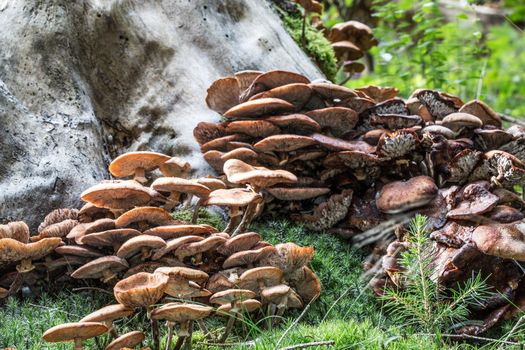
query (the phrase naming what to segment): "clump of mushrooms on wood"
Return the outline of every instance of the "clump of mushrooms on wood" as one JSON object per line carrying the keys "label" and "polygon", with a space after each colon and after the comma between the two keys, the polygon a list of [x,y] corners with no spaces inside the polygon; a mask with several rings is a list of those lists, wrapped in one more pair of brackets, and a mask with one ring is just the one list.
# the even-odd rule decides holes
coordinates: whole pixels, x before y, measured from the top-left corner
{"label": "clump of mushrooms on wood", "polygon": [[254,188],[264,197],[256,212],[258,216],[284,213],[311,230],[332,232],[345,238],[358,247],[373,246],[372,253],[364,264],[376,293],[381,294],[385,286],[394,285],[399,267],[396,262],[403,247],[404,226],[417,212],[428,216],[428,228],[436,249],[436,279],[445,286],[453,286],[478,271],[502,297],[492,299],[472,314],[483,322],[475,326],[465,326],[458,332],[478,334],[525,307],[525,282],[520,262],[525,261],[525,239],[524,202],[518,193],[525,180],[525,128],[519,125],[503,128],[501,116],[480,100],[464,102],[456,96],[435,90],[418,89],[406,100],[397,97],[398,91],[394,88],[370,86],[352,89],[321,80],[311,81],[298,73],[276,70],[267,72],[243,71],[216,81],[209,87],[206,101],[209,107],[223,116],[223,121],[218,123],[201,122],[194,130],[194,134],[208,163],[220,174],[232,177],[232,169],[263,169],[275,172],[284,170],[295,175],[297,179]]}
{"label": "clump of mushrooms on wood", "polygon": [[[192,329],[198,325],[211,342],[225,342],[236,320],[259,315],[277,320],[287,308],[301,308],[320,294],[319,279],[307,265],[314,255],[313,247],[300,247],[293,243],[269,244],[258,233],[246,231],[262,199],[261,191],[268,186],[297,181],[293,174],[281,170],[233,168],[230,179],[206,178],[190,179],[191,166],[183,160],[154,152],[129,152],[118,157],[110,164],[109,171],[117,178],[129,178],[104,181],[84,191],[80,197],[87,203],[80,209],[58,209],[48,214],[38,228],[38,234],[31,236],[28,226],[22,222],[13,222],[0,226],[0,300],[29,287],[35,294],[43,284],[86,282],[111,287],[117,302],[94,312],[75,323],[58,325],[45,332],[43,338],[50,342],[74,341],[76,349],[82,349],[84,340],[106,333],[114,339],[105,349],[135,348],[145,340],[145,330],[138,330],[121,335],[113,321],[131,316],[143,309],[150,321],[154,349],[160,349],[159,339],[164,329],[168,335],[167,349],[191,348]],[[197,223],[199,207],[213,205],[221,206],[230,212],[228,231],[220,232],[213,226]],[[197,204],[191,222],[174,220],[170,212],[176,206],[185,207],[191,204],[193,197]],[[205,323],[207,317],[218,317],[226,322],[225,333],[218,335],[209,331]]]}

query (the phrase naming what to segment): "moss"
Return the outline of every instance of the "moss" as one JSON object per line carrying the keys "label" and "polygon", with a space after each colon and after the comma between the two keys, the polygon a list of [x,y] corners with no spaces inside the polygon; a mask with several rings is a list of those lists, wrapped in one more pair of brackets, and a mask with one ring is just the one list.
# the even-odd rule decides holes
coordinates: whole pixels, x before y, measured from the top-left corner
{"label": "moss", "polygon": [[[305,31],[306,47],[304,48],[307,54],[312,58],[327,77],[328,79],[333,80],[338,70],[337,60],[329,41],[325,38],[322,32],[307,24]],[[289,14],[279,8],[275,8],[281,17],[286,29],[298,45],[302,46],[301,40],[302,30],[302,17]]]}

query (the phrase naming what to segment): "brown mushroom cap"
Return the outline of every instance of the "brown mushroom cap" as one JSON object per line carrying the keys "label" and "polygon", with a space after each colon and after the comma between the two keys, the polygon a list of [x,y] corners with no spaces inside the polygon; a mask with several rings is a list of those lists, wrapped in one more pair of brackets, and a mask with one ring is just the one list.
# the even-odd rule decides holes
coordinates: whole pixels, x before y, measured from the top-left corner
{"label": "brown mushroom cap", "polygon": [[69,219],[65,220],[57,223],[51,224],[47,226],[40,231],[39,235],[30,237],[32,241],[37,241],[47,237],[64,237],[79,223],[77,220]]}
{"label": "brown mushroom cap", "polygon": [[132,180],[127,181],[111,182],[102,183],[91,187],[82,193],[81,196],[82,200],[89,202],[98,207],[113,209],[129,209],[138,206],[146,205],[152,198],[151,193],[148,189],[137,182]]}
{"label": "brown mushroom cap", "polygon": [[224,153],[221,157],[222,160],[226,161],[230,159],[237,159],[246,162],[246,163],[255,165],[258,164],[258,153],[249,148],[244,147],[240,147],[228,152]]}
{"label": "brown mushroom cap", "polygon": [[248,250],[255,246],[261,239],[260,234],[253,232],[246,232],[248,233],[243,233],[229,239],[223,244],[216,249],[220,254],[228,256],[240,251]]}
{"label": "brown mushroom cap", "polygon": [[58,237],[51,237],[49,238],[45,238],[37,242],[26,244],[26,255],[25,259],[36,260],[40,259],[48,255],[55,250],[58,246],[62,244],[62,240]]}
{"label": "brown mushroom cap", "polygon": [[343,40],[341,41],[333,42],[331,45],[334,50],[335,54],[339,61],[354,60],[361,58],[364,54],[362,50],[353,43],[347,40]]}
{"label": "brown mushroom cap", "polygon": [[[260,309],[262,306],[261,302],[255,299],[248,299],[241,301],[237,302],[237,304],[235,308],[240,310],[240,312],[243,312],[250,313]],[[227,304],[223,304],[217,308],[217,313],[219,314],[223,314],[230,315],[230,313],[233,308],[231,304],[231,303]]]}
{"label": "brown mushroom cap", "polygon": [[199,122],[192,132],[197,142],[201,145],[218,138],[220,138],[226,135],[226,131],[223,125],[214,123],[206,122]]}
{"label": "brown mushroom cap", "polygon": [[228,150],[228,147],[234,142],[238,142],[247,141],[250,137],[247,135],[237,133],[237,134],[226,135],[209,141],[200,147],[202,154],[212,150],[224,151]]}
{"label": "brown mushroom cap", "polygon": [[115,220],[107,218],[103,218],[89,223],[77,224],[69,233],[66,238],[70,240],[75,240],[76,244],[81,244],[81,239],[86,235],[93,233],[98,232],[115,229]]}
{"label": "brown mushroom cap", "polygon": [[256,78],[265,72],[253,70],[245,70],[243,71],[235,72],[234,77],[237,79],[240,90],[242,92],[248,88],[253,82]]}
{"label": "brown mushroom cap", "polygon": [[310,87],[306,84],[298,83],[293,84],[289,84],[277,87],[273,89],[263,92],[257,94],[251,97],[249,100],[254,100],[264,98],[276,98],[281,99],[290,103],[294,105],[296,109],[300,109],[307,103],[310,98],[312,91]]}
{"label": "brown mushroom cap", "polygon": [[309,85],[316,93],[320,95],[324,98],[330,100],[338,99],[339,100],[345,100],[343,99],[358,97],[357,93],[353,90],[343,86],[331,83],[310,83]]}
{"label": "brown mushroom cap", "polygon": [[226,259],[223,264],[223,268],[226,269],[238,266],[253,264],[258,261],[267,257],[271,254],[275,253],[276,249],[272,246],[267,246],[258,249],[242,251],[233,254]]}
{"label": "brown mushroom cap", "polygon": [[259,75],[255,78],[249,87],[242,93],[240,97],[241,101],[246,101],[251,97],[263,91],[270,90],[280,86],[297,83],[307,84],[311,82],[305,77],[299,74],[287,71],[278,70],[274,70]]}
{"label": "brown mushroom cap", "polygon": [[58,246],[54,251],[59,254],[64,255],[84,257],[93,258],[98,258],[104,256],[101,252],[88,247],[79,246],[71,245]]}
{"label": "brown mushroom cap", "polygon": [[11,238],[2,238],[0,241],[0,262],[5,263],[10,263],[17,262],[26,258],[27,254],[26,244],[23,243]]}
{"label": "brown mushroom cap", "polygon": [[418,176],[412,178],[407,181],[397,181],[386,184],[377,194],[376,203],[377,208],[383,212],[391,214],[399,213],[423,206],[433,200],[439,191],[433,179],[427,176]]}
{"label": "brown mushroom cap", "polygon": [[5,225],[0,225],[0,238],[11,238],[23,243],[27,243],[30,235],[29,228],[25,222],[20,221],[18,222],[11,222]]}
{"label": "brown mushroom cap", "polygon": [[108,328],[104,324],[95,322],[81,322],[77,323],[67,323],[55,326],[49,329],[44,333],[42,337],[45,341],[50,342],[66,342],[75,340],[80,339],[87,339],[95,337],[100,335],[108,331]]}
{"label": "brown mushroom cap", "polygon": [[304,306],[299,295],[290,287],[284,284],[273,286],[265,288],[261,291],[261,297],[264,302],[269,303],[277,304],[278,305],[285,302],[286,307],[291,308],[300,308]]}
{"label": "brown mushroom cap", "polygon": [[287,152],[294,151],[298,149],[307,147],[315,145],[317,142],[312,138],[307,136],[288,134],[281,134],[267,137],[261,140],[254,145],[256,149],[262,152]]}
{"label": "brown mushroom cap", "polygon": [[211,86],[207,90],[206,103],[209,108],[221,114],[239,103],[239,97],[242,91],[239,86],[237,78],[233,77],[226,77],[214,81]]}
{"label": "brown mushroom cap", "polygon": [[299,221],[304,222],[307,227],[313,230],[320,231],[327,229],[333,226],[338,222],[344,219],[347,215],[349,209],[352,202],[353,192],[351,189],[347,189],[340,193],[331,195],[329,199],[317,205],[312,214],[304,214],[299,217]]}
{"label": "brown mushroom cap", "polygon": [[525,230],[525,224],[521,222],[517,222],[519,223],[507,224],[481,225],[476,228],[472,235],[472,240],[476,245],[479,250],[486,254],[500,257],[508,259],[514,259],[520,261],[525,261],[525,238],[524,234]]}
{"label": "brown mushroom cap", "polygon": [[427,133],[434,134],[438,134],[443,136],[447,138],[448,139],[454,139],[456,135],[456,133],[450,129],[442,125],[434,124],[430,125],[426,125],[421,131],[421,134]]}
{"label": "brown mushroom cap", "polygon": [[196,236],[209,234],[217,232],[215,228],[209,225],[203,224],[177,224],[179,225],[158,226],[147,230],[142,233],[148,235],[157,236],[165,240],[182,237],[183,236],[192,235]]}
{"label": "brown mushroom cap", "polygon": [[117,256],[121,258],[128,258],[145,249],[153,250],[166,248],[167,244],[162,238],[156,236],[146,235],[143,234],[132,238],[123,243],[119,249],[116,253]]}
{"label": "brown mushroom cap", "polygon": [[242,103],[231,108],[223,114],[224,116],[230,119],[253,118],[265,115],[269,115],[281,113],[291,112],[295,110],[295,106],[292,104],[284,100],[276,98],[261,98],[259,99],[253,100]]}
{"label": "brown mushroom cap", "polygon": [[116,228],[124,228],[134,223],[139,222],[146,222],[154,226],[162,226],[169,225],[175,223],[175,221],[167,211],[161,208],[155,207],[138,207],[130,210],[126,212],[120,216],[115,220],[115,224]]}
{"label": "brown mushroom cap", "polygon": [[169,253],[174,251],[183,245],[204,240],[204,237],[191,235],[187,235],[169,240],[165,246],[155,252],[152,257],[153,260],[157,260]]}
{"label": "brown mushroom cap", "polygon": [[292,282],[292,285],[297,293],[298,293],[305,303],[308,303],[312,300],[320,295],[321,291],[321,285],[319,279],[311,269],[305,266],[304,266],[301,271],[300,277],[296,277]]}
{"label": "brown mushroom cap", "polygon": [[[396,98],[399,92],[398,88],[379,86],[370,85],[366,87],[357,88],[356,91],[361,92],[372,99],[377,102],[383,102],[390,99]],[[407,105],[408,107],[408,100]]]}
{"label": "brown mushroom cap", "polygon": [[317,133],[315,133],[310,136],[324,148],[328,150],[339,151],[357,151],[367,153],[373,153],[377,148],[371,145],[366,142],[357,140],[348,141],[341,139]]}
{"label": "brown mushroom cap", "polygon": [[290,114],[288,115],[273,116],[263,119],[276,125],[282,129],[288,129],[295,134],[309,134],[313,132],[318,132],[321,130],[321,126],[313,119],[303,114]]}
{"label": "brown mushroom cap", "polygon": [[416,97],[427,109],[433,118],[439,120],[450,114],[457,112],[458,108],[455,104],[453,100],[448,99],[437,91],[425,89],[421,89],[414,92],[411,97]]}
{"label": "brown mushroom cap", "polygon": [[168,276],[161,274],[153,274],[144,272],[140,272],[118,282],[113,289],[116,300],[121,304],[131,307],[149,307],[159,301],[163,295],[169,279]]}
{"label": "brown mushroom cap", "polygon": [[71,277],[77,279],[87,279],[92,278],[96,279],[104,276],[104,271],[109,270],[116,272],[122,271],[129,267],[127,261],[116,256],[108,256],[96,259],[82,266],[76,270],[71,274]]}
{"label": "brown mushroom cap", "polygon": [[[78,220],[78,216],[79,212],[77,209],[62,208],[56,209],[47,214],[43,222],[39,225],[38,229],[38,233],[40,233],[47,227],[51,225],[59,223],[66,220]],[[1,227],[0,230],[1,233]],[[8,237],[3,237],[6,238]]]}
{"label": "brown mushroom cap", "polygon": [[282,280],[284,275],[282,270],[276,267],[268,266],[264,266],[250,269],[246,271],[240,276],[239,281],[239,286],[246,289],[251,290],[255,292],[259,292],[262,286],[266,287],[275,285],[280,284]]}
{"label": "brown mushroom cap", "polygon": [[394,130],[395,129],[409,128],[421,124],[422,120],[420,116],[416,115],[408,115],[385,114],[380,115],[374,115],[370,116],[370,124],[376,126],[380,125],[388,129]]}
{"label": "brown mushroom cap", "polygon": [[479,128],[483,126],[483,122],[477,117],[473,115],[467,113],[461,112],[452,113],[444,117],[442,121],[442,125],[454,131],[456,131],[464,127],[470,128],[472,129]]}
{"label": "brown mushroom cap", "polygon": [[79,321],[82,322],[102,322],[111,321],[132,315],[134,312],[134,310],[124,305],[120,304],[112,304],[114,305],[109,305],[102,308],[86,316]]}
{"label": "brown mushroom cap", "polygon": [[133,331],[122,335],[111,342],[104,350],[121,350],[127,348],[134,348],[138,345],[142,343],[145,338],[144,333],[139,331]]}
{"label": "brown mushroom cap", "polygon": [[387,132],[382,135],[378,143],[376,152],[381,158],[386,160],[404,157],[414,151],[419,141],[417,134],[406,129],[398,130],[392,132]]}
{"label": "brown mushroom cap", "polygon": [[206,317],[210,315],[213,310],[212,307],[202,305],[186,303],[168,303],[152,311],[151,316],[154,319],[163,320],[167,320],[173,322],[181,322],[191,320],[198,320]]}
{"label": "brown mushroom cap", "polygon": [[510,223],[524,219],[524,214],[519,210],[509,206],[503,205],[497,205],[492,211],[488,213],[489,218],[500,223]]}
{"label": "brown mushroom cap", "polygon": [[177,192],[191,194],[196,196],[200,198],[207,197],[210,192],[211,192],[209,188],[201,184],[194,180],[189,180],[181,178],[173,177],[163,177],[155,180],[150,186],[157,191],[162,192]]}
{"label": "brown mushroom cap", "polygon": [[226,238],[218,235],[212,235],[203,240],[197,241],[198,242],[187,243],[177,248],[175,252],[175,256],[181,261],[185,258],[214,249],[218,246],[226,242],[227,240]]}
{"label": "brown mushroom cap", "polygon": [[300,201],[310,199],[329,193],[331,189],[324,187],[302,187],[296,188],[276,187],[271,188],[266,189],[271,195],[280,200],[287,201]]}
{"label": "brown mushroom cap", "polygon": [[272,135],[280,133],[280,128],[268,121],[264,120],[240,120],[231,122],[226,125],[226,132],[234,134],[239,133],[248,135],[252,137],[261,137],[263,138]]}
{"label": "brown mushroom cap", "polygon": [[114,218],[114,214],[110,210],[106,208],[102,208],[98,207],[93,204],[88,202],[79,210],[78,215],[78,220],[82,223],[86,223],[94,221],[98,219],[105,218]]}
{"label": "brown mushroom cap", "polygon": [[209,275],[203,271],[195,269],[184,267],[161,267],[157,269],[156,268],[155,273],[159,273],[167,275],[170,279],[170,281],[174,281],[182,279],[192,281],[201,284],[205,282],[209,279]]}
{"label": "brown mushroom cap", "polygon": [[237,184],[249,184],[258,188],[266,188],[279,183],[292,183],[297,182],[297,177],[288,171],[282,170],[272,170],[262,167],[255,167],[237,159],[231,159],[226,161],[223,168],[225,174],[229,182]]}
{"label": "brown mushroom cap", "polygon": [[128,240],[134,237],[141,235],[140,231],[133,229],[125,228],[120,229],[115,229],[99,232],[88,234],[80,238],[80,243],[95,247],[118,247]]}
{"label": "brown mushroom cap", "polygon": [[143,169],[146,171],[150,171],[155,169],[165,162],[170,160],[170,157],[161,153],[144,151],[139,151],[135,152],[129,152],[121,155],[114,159],[109,166],[109,170],[114,177],[125,177],[134,175],[137,169]]}
{"label": "brown mushroom cap", "polygon": [[234,207],[244,207],[252,203],[258,203],[262,201],[262,196],[250,190],[246,189],[236,188],[231,189],[222,189],[216,190],[211,192],[208,198],[205,203],[205,205],[212,205]]}
{"label": "brown mushroom cap", "polygon": [[477,117],[482,121],[484,125],[493,125],[499,128],[503,127],[502,126],[502,122],[500,116],[494,111],[485,103],[479,100],[472,100],[463,105],[458,112],[467,113],[473,115]]}
{"label": "brown mushroom cap", "polygon": [[191,165],[186,161],[180,158],[176,157],[172,157],[167,161],[161,164],[159,168],[162,174],[167,177],[182,177],[184,178],[188,176],[191,170]]}
{"label": "brown mushroom cap", "polygon": [[490,211],[497,205],[499,198],[490,192],[490,186],[488,182],[484,181],[479,181],[467,185],[463,189],[461,195],[461,201],[458,206],[447,213],[447,217],[453,219],[468,219],[475,215],[482,214]]}
{"label": "brown mushroom cap", "polygon": [[338,23],[332,27],[329,33],[329,40],[333,42],[336,41],[348,39],[354,42],[363,50],[367,50],[376,45],[377,45],[377,40],[373,38],[373,33],[370,27],[360,22],[351,20],[353,21],[349,21]]}
{"label": "brown mushroom cap", "polygon": [[353,110],[349,108],[339,107],[329,107],[327,108],[319,109],[305,113],[313,119],[323,128],[327,128],[336,136],[340,136],[354,129],[359,119],[357,113]]}
{"label": "brown mushroom cap", "polygon": [[253,291],[244,289],[229,289],[224,291],[218,292],[210,297],[210,303],[219,304],[226,304],[238,301],[246,300],[254,298],[257,295]]}

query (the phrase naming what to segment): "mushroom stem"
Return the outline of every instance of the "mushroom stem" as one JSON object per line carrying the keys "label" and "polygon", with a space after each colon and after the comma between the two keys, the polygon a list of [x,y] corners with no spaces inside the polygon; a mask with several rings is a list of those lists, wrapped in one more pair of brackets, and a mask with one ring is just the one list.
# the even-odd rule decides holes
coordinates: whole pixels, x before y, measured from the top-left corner
{"label": "mushroom stem", "polygon": [[164,209],[168,211],[168,212],[172,211],[175,207],[177,205],[180,203],[180,193],[178,192],[172,192],[167,199],[167,203],[165,204]]}
{"label": "mushroom stem", "polygon": [[77,338],[75,339],[74,340],[74,349],[77,350],[83,350],[84,346],[83,348],[83,342],[81,338]]}
{"label": "mushroom stem", "polygon": [[145,169],[143,168],[137,168],[135,171],[134,176],[134,180],[142,184],[146,183],[147,181],[147,180],[145,176]]}
{"label": "mushroom stem", "polygon": [[189,321],[181,321],[180,323],[180,327],[178,335],[178,339],[173,349],[171,350],[180,350],[186,339],[190,335],[188,329],[189,325]]}
{"label": "mushroom stem", "polygon": [[206,339],[210,340],[211,342],[213,339],[213,338],[211,334],[206,325],[202,319],[197,320],[199,327],[204,334]]}
{"label": "mushroom stem", "polygon": [[15,278],[10,287],[8,293],[9,296],[16,294],[20,289],[23,283],[24,277],[22,273],[18,273]]}
{"label": "mushroom stem", "polygon": [[188,194],[188,195],[184,202],[184,209],[189,209],[191,207],[191,203],[193,198],[193,195],[192,194]]}
{"label": "mushroom stem", "polygon": [[179,336],[175,345],[172,350],[180,350],[180,349],[182,346],[186,337],[184,336]]}
{"label": "mushroom stem", "polygon": [[185,350],[191,350],[192,348],[192,343],[193,325],[193,320],[189,321],[189,336],[186,338],[184,346],[185,348]]}
{"label": "mushroom stem", "polygon": [[111,270],[109,270],[107,269],[102,272],[103,278],[102,276],[101,281],[104,283],[108,283],[112,280],[116,278],[115,272],[114,274]]}
{"label": "mushroom stem", "polygon": [[147,309],[147,315],[150,320],[151,327],[152,331],[152,336],[154,344],[154,350],[158,350],[160,349],[159,328],[157,320],[151,317],[151,313],[153,310],[152,306],[148,306]]}
{"label": "mushroom stem", "polygon": [[205,199],[204,198],[200,198],[196,204],[194,210],[191,221],[192,224],[194,224],[197,222],[198,216],[199,211],[205,201]]}
{"label": "mushroom stem", "polygon": [[169,350],[172,341],[173,335],[173,331],[174,323],[170,321],[168,321],[167,324],[168,330],[168,334],[166,343],[165,350]]}
{"label": "mushroom stem", "polygon": [[240,215],[238,215],[232,211],[230,213],[230,219],[224,231],[225,233],[229,233],[233,232],[234,228],[237,226]]}
{"label": "mushroom stem", "polygon": [[229,317],[226,328],[223,334],[219,340],[219,343],[224,343],[227,339],[233,327],[236,320],[237,314],[236,312],[232,312],[232,315]]}
{"label": "mushroom stem", "polygon": [[19,273],[24,273],[32,271],[35,267],[32,264],[32,263],[31,259],[24,259],[19,262],[21,263],[17,265],[16,268]]}
{"label": "mushroom stem", "polygon": [[246,232],[246,230],[249,226],[255,214],[258,203],[250,203],[247,207],[242,219],[240,223],[235,230],[231,236],[232,237],[236,236],[236,235],[241,233]]}

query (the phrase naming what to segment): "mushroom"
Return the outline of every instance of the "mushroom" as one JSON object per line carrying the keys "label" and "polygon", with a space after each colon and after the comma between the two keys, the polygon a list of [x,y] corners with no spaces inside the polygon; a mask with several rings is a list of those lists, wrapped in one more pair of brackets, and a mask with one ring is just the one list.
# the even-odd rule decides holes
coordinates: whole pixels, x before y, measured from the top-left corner
{"label": "mushroom", "polygon": [[81,322],[79,323],[67,323],[55,326],[47,330],[42,337],[46,342],[65,342],[74,341],[75,350],[83,350],[83,341],[87,339],[95,337],[107,332],[108,328],[104,324],[96,322]]}
{"label": "mushroom", "polygon": [[313,119],[324,129],[328,129],[332,135],[339,137],[354,129],[359,119],[358,114],[353,110],[349,108],[339,107],[330,107],[314,110],[306,113],[307,116]]}
{"label": "mushroom", "polygon": [[[229,208],[229,213],[230,219],[227,226],[224,231],[228,233],[232,232],[237,224],[238,218],[242,215],[240,208],[246,207],[251,205],[252,208],[262,201],[262,196],[248,189],[233,188],[235,189],[220,189],[211,192],[204,204],[208,206],[210,205],[225,206]],[[247,209],[244,216],[248,214],[253,215],[253,213],[247,213]]]}
{"label": "mushroom", "polygon": [[175,224],[177,225],[158,226],[147,230],[143,232],[143,234],[157,236],[165,240],[169,240],[175,238],[179,238],[188,235],[196,235],[198,236],[210,234],[217,232],[215,228],[209,225],[205,224]]}
{"label": "mushroom", "polygon": [[155,236],[148,235],[142,234],[144,235],[139,235],[128,240],[121,245],[116,254],[119,258],[129,258],[136,254],[140,252],[141,254],[141,260],[145,260],[153,255],[152,250],[159,250],[164,248],[168,245],[162,238]]}
{"label": "mushroom", "polygon": [[153,274],[144,272],[140,272],[118,282],[113,289],[115,298],[119,303],[132,308],[141,307],[146,309],[147,315],[151,322],[152,334],[154,345],[154,349],[159,350],[159,332],[157,319],[152,317],[153,305],[159,301],[163,296],[168,283],[169,277],[163,274]]}
{"label": "mushroom", "polygon": [[481,120],[484,125],[492,125],[501,129],[502,123],[500,116],[495,112],[485,103],[479,100],[473,100],[464,104],[458,111],[462,113],[467,113],[473,115],[477,117]]}
{"label": "mushroom", "polygon": [[183,267],[160,267],[154,271],[157,274],[163,274],[169,277],[165,292],[168,295],[178,298],[190,298],[208,296],[212,294],[205,289],[203,289],[200,285],[204,284],[209,278],[208,274],[200,270]]}
{"label": "mushroom", "polygon": [[217,252],[225,256],[229,256],[237,252],[250,249],[256,245],[261,239],[260,234],[253,232],[249,232],[241,234],[236,236],[229,239],[217,248]]}
{"label": "mushroom", "polygon": [[228,119],[254,118],[263,115],[267,115],[291,112],[295,110],[295,106],[292,104],[284,100],[276,98],[262,98],[253,100],[242,103],[231,108],[223,114]]}
{"label": "mushroom", "polygon": [[212,235],[204,239],[196,242],[188,243],[182,245],[177,248],[175,252],[175,256],[181,261],[188,257],[194,257],[193,264],[198,265],[202,263],[202,254],[208,251],[213,250],[227,241],[227,238],[217,235]]}
{"label": "mushroom", "polygon": [[252,267],[256,262],[265,258],[269,255],[275,252],[275,247],[271,246],[266,246],[257,249],[241,251],[233,254],[226,259],[223,264],[223,268],[226,269],[238,266],[248,265],[248,267]]}
{"label": "mushroom", "polygon": [[139,229],[144,230],[152,226],[163,226],[172,224],[176,223],[175,221],[167,211],[161,208],[153,207],[137,207],[126,212],[119,217],[115,220],[115,224],[116,228],[125,228],[135,223],[139,226]]}
{"label": "mushroom", "polygon": [[78,221],[81,223],[87,223],[95,221],[99,219],[106,218],[114,219],[115,215],[112,211],[106,208],[97,207],[93,204],[88,202],[79,210],[78,215]]}
{"label": "mushroom", "polygon": [[151,258],[154,260],[158,260],[167,254],[173,252],[181,246],[187,244],[204,240],[204,237],[199,236],[195,235],[185,235],[180,237],[171,239],[167,241],[165,245],[156,251]]}
{"label": "mushroom", "polygon": [[259,267],[250,269],[241,274],[238,283],[239,287],[250,290],[256,293],[257,296],[264,288],[273,286],[277,285],[281,283],[284,275],[282,270],[276,267],[270,266]]}
{"label": "mushroom", "polygon": [[18,222],[11,222],[5,225],[0,225],[0,238],[10,238],[18,241],[22,243],[28,243],[30,234],[29,232],[29,228],[25,222],[20,221]]}
{"label": "mushroom", "polygon": [[272,135],[280,133],[280,128],[273,123],[269,121],[263,120],[240,120],[228,123],[225,128],[227,133],[234,134],[239,133],[248,135],[252,137],[259,138],[259,137],[263,138]]}
{"label": "mushroom", "polygon": [[307,78],[299,74],[291,72],[279,70],[274,70],[259,75],[252,81],[250,85],[245,91],[241,93],[240,98],[240,102],[247,101],[251,97],[261,92],[275,88],[281,86],[289,84],[300,83],[305,84],[309,84],[310,82]]}
{"label": "mushroom", "polygon": [[433,179],[427,176],[418,176],[405,181],[399,181],[391,182],[383,186],[381,190],[378,192],[376,200],[376,207],[384,213],[393,214],[404,212],[416,208],[424,206],[435,198],[438,193],[438,189],[433,180]]}
{"label": "mushroom", "polygon": [[102,282],[107,283],[112,281],[117,278],[117,273],[129,267],[128,263],[123,259],[116,256],[106,256],[93,260],[82,266],[76,270],[71,274],[71,277],[77,279],[101,279]]}
{"label": "mushroom", "polygon": [[230,304],[230,314],[226,328],[223,334],[219,339],[219,342],[225,342],[232,329],[236,319],[238,313],[240,313],[242,304],[240,304],[241,302],[255,297],[255,293],[250,290],[238,289],[230,289],[216,293],[210,297],[210,303],[218,304],[222,305],[226,304]]}
{"label": "mushroom", "polygon": [[193,321],[202,319],[210,315],[213,309],[208,306],[186,303],[168,303],[154,310],[151,315],[154,320],[167,320],[168,330],[168,337],[166,345],[166,350],[170,347],[173,336],[173,324],[176,322],[180,323],[178,339],[172,350],[179,350],[185,341],[188,346],[188,349],[191,349],[191,344],[192,322]]}
{"label": "mushroom", "polygon": [[477,227],[472,234],[472,240],[478,249],[484,253],[489,255],[496,256],[508,259],[514,259],[520,261],[525,261],[525,225],[522,221],[517,223],[507,224],[502,224],[482,225]]}
{"label": "mushroom", "polygon": [[136,206],[140,206],[145,205],[152,200],[152,192],[138,182],[131,180],[126,181],[114,182],[105,182],[91,187],[81,194],[81,199],[87,202],[94,204],[95,206],[110,209],[130,209]]}
{"label": "mushroom", "polygon": [[119,229],[113,229],[100,232],[91,233],[83,236],[80,239],[80,243],[95,247],[103,248],[104,247],[112,247],[115,252],[120,248],[123,243],[132,238],[141,235],[140,231],[134,229],[124,228]]}
{"label": "mushroom", "polygon": [[[317,132],[321,131],[321,126],[313,119],[303,114],[287,114],[289,115],[272,116],[264,118],[263,120],[271,123],[284,130],[294,134],[303,135],[307,135],[313,132]],[[271,133],[270,135],[263,136],[266,137],[271,136]]]}
{"label": "mushroom", "polygon": [[43,222],[38,226],[38,233],[40,233],[47,227],[51,225],[59,223],[63,221],[69,220],[73,220],[78,221],[79,211],[76,209],[60,208],[62,209],[56,209],[51,212],[45,217]]}
{"label": "mushroom", "polygon": [[169,156],[160,153],[141,151],[136,152],[129,152],[121,155],[114,159],[109,166],[109,170],[112,175],[116,177],[124,177],[133,176],[134,180],[141,183],[145,183],[147,180],[144,173],[151,171],[160,167],[160,165],[170,160]]}
{"label": "mushroom", "polygon": [[187,178],[191,170],[191,165],[186,161],[177,157],[173,157],[168,160],[160,165],[159,167],[162,174],[167,177],[174,177]]}
{"label": "mushroom", "polygon": [[84,317],[80,322],[99,322],[105,324],[108,330],[114,338],[118,338],[118,335],[116,331],[113,326],[113,321],[117,319],[133,315],[134,312],[133,309],[121,304],[115,304],[113,305],[109,305],[102,308]]}
{"label": "mushroom", "polygon": [[294,105],[296,110],[300,110],[309,100],[311,96],[312,92],[311,88],[307,84],[301,83],[294,83],[277,87],[270,90],[259,93],[253,96],[249,99],[250,101],[263,98],[275,98],[283,100],[288,102]]}
{"label": "mushroom", "polygon": [[133,348],[142,343],[145,338],[144,333],[139,331],[131,331],[113,340],[104,350],[119,350],[129,348]]}
{"label": "mushroom", "polygon": [[462,190],[459,205],[447,213],[447,218],[456,219],[467,219],[475,217],[477,215],[485,213],[490,211],[497,205],[499,198],[490,192],[489,182],[484,181],[479,181],[467,185]]}
{"label": "mushroom", "polygon": [[207,198],[211,191],[209,188],[195,181],[174,177],[164,177],[156,180],[152,183],[151,187],[157,191],[162,192],[169,192],[170,194],[169,200],[171,200],[173,204],[168,205],[165,207],[167,211],[173,209],[174,204],[178,204],[180,193],[185,193],[191,196],[197,196],[199,199],[195,207],[191,222],[196,223],[198,212],[203,203]]}
{"label": "mushroom", "polygon": [[30,237],[33,242],[39,241],[44,238],[51,237],[58,237],[62,238],[66,236],[75,226],[80,223],[76,220],[70,219],[66,219],[66,220],[56,223],[48,225],[40,231],[39,235]]}
{"label": "mushroom", "polygon": [[[299,295],[290,287],[284,284],[278,285],[266,288],[261,291],[261,297],[264,303],[269,304],[270,308],[270,316],[277,315],[275,316],[281,317],[284,313],[287,308],[299,308],[303,307],[302,301]],[[275,313],[275,306],[277,310],[277,313]]]}

